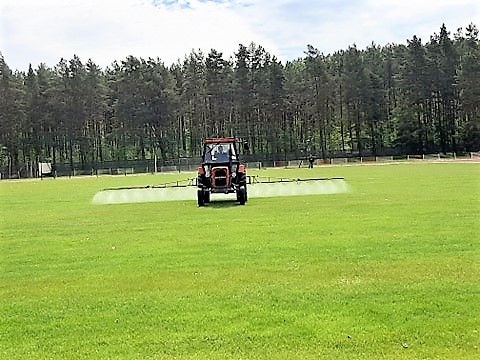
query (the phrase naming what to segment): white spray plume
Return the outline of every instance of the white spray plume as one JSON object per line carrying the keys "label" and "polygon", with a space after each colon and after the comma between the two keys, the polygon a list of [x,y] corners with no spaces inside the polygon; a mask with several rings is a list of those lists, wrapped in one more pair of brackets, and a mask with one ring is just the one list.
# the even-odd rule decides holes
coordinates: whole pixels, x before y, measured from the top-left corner
{"label": "white spray plume", "polygon": [[106,190],[96,193],[92,201],[93,204],[113,204],[136,203],[155,202],[170,201],[191,200],[196,199],[196,188],[192,187],[183,187],[175,188],[146,188],[130,189]]}
{"label": "white spray plume", "polygon": [[343,179],[329,179],[317,181],[316,180],[296,182],[261,183],[252,185],[248,187],[248,197],[266,197],[289,196],[312,195],[321,195],[343,193],[350,191],[348,185]]}
{"label": "white spray plume", "polygon": [[[110,190],[99,191],[93,198],[92,203],[100,205],[107,204],[141,203],[150,202],[178,201],[187,200],[196,200],[196,196],[197,188],[189,185],[188,187],[156,188],[142,188]],[[330,180],[291,182],[267,183],[257,183],[248,185],[248,198],[292,196],[311,195],[319,195],[343,193],[350,191],[348,185],[343,179],[328,179]]]}

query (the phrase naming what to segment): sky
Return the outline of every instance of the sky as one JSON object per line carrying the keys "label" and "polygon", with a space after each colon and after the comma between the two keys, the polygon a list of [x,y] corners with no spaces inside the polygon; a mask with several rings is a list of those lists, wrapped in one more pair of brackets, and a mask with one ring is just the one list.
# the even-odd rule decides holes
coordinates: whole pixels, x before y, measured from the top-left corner
{"label": "sky", "polygon": [[445,24],[452,37],[459,27],[465,28],[472,22],[480,29],[480,0],[250,0],[0,0],[0,51],[11,70],[27,71],[30,63],[35,70],[41,62],[52,68],[63,58],[69,60],[78,55],[84,64],[89,59],[103,68],[132,55],[138,58],[159,58],[167,66],[182,60],[193,51],[201,51],[207,56],[212,48],[222,53],[226,60],[237,52],[240,44],[247,46],[252,42],[261,46],[284,63],[304,57],[307,45],[311,45],[326,55],[353,45],[362,50],[373,43],[383,46],[390,43],[404,44],[415,35],[424,43]]}

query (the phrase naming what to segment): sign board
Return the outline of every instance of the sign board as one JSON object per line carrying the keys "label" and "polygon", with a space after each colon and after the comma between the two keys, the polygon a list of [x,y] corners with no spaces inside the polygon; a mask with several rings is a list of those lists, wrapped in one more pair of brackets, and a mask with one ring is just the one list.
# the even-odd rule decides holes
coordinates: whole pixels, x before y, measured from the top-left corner
{"label": "sign board", "polygon": [[52,163],[48,162],[39,162],[38,167],[39,165],[39,175],[40,177],[47,176],[51,176],[53,175],[52,170]]}

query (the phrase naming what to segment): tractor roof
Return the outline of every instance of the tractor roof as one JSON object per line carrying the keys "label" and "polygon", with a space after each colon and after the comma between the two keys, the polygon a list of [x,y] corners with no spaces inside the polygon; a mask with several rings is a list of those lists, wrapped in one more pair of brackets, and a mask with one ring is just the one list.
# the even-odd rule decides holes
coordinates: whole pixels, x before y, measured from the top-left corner
{"label": "tractor roof", "polygon": [[208,138],[204,140],[204,144],[209,144],[216,143],[214,144],[221,143],[235,143],[236,141],[237,140],[233,137],[227,137],[223,138]]}

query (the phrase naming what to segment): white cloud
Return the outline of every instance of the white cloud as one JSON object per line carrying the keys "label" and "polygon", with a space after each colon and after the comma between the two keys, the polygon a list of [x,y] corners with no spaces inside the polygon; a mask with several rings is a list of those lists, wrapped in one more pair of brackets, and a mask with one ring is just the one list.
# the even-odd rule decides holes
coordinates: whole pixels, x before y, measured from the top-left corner
{"label": "white cloud", "polygon": [[207,53],[213,48],[224,53],[226,59],[237,51],[239,42],[246,45],[253,41],[284,61],[302,57],[308,43],[327,53],[344,49],[355,42],[360,49],[374,42],[381,45],[391,42],[402,43],[416,35],[425,41],[445,23],[449,31],[453,33],[459,27],[466,27],[471,21],[480,26],[479,6],[476,0],[438,0],[433,4],[428,0],[395,0],[321,0],[182,0],[176,1],[140,0],[0,0],[0,49],[10,67],[26,71],[30,62],[35,68],[41,61],[52,67],[62,58],[71,59],[75,53],[84,61],[90,58],[102,67],[108,66],[115,60],[120,61],[129,55],[146,58],[158,57],[168,65],[189,54],[195,48]]}
{"label": "white cloud", "polygon": [[426,42],[434,32],[438,33],[442,23],[446,24],[448,30],[453,33],[460,27],[465,27],[472,21],[480,28],[480,3],[476,0],[438,0],[433,3],[429,0],[316,0],[246,0],[242,2],[256,5],[245,8],[249,21],[267,37],[275,39],[282,59],[289,59],[301,56],[309,43],[324,53],[331,53],[346,48],[354,43],[360,48],[364,48],[374,42],[381,45],[389,43],[404,43],[416,35]]}
{"label": "white cloud", "polygon": [[224,4],[208,3],[191,0],[189,9],[178,6],[171,7],[160,4],[154,6],[150,1],[126,0],[121,1],[109,0],[98,1],[92,0],[47,0],[39,1],[17,0],[10,3],[2,2],[0,20],[3,24],[0,36],[0,48],[11,67],[27,68],[30,61],[35,66],[42,61],[53,67],[62,57],[69,59],[76,53],[85,62],[88,58],[105,67],[115,60],[122,60],[129,55],[146,58],[150,57],[162,59],[168,65],[190,53],[194,49],[201,49],[205,52],[209,52],[211,48],[222,51],[227,58],[236,51],[239,43],[255,42],[270,45],[272,52],[276,50],[272,41],[262,37],[251,28],[246,21]]}

